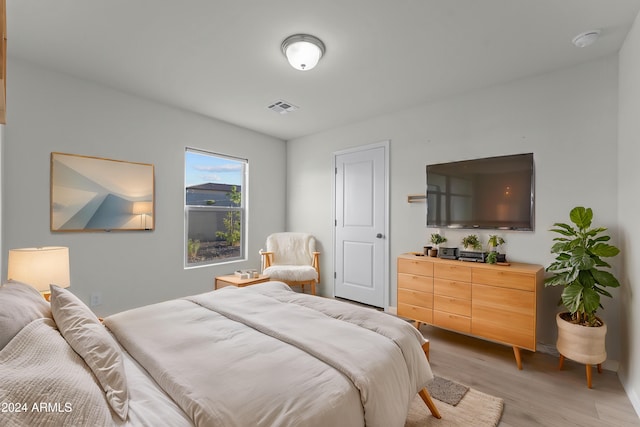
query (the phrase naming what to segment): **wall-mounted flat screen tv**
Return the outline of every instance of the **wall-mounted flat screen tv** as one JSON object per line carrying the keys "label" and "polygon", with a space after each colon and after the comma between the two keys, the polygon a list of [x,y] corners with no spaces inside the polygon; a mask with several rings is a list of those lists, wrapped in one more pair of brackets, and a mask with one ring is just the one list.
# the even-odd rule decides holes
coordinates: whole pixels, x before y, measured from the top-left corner
{"label": "wall-mounted flat screen tv", "polygon": [[529,153],[426,165],[427,185],[427,227],[475,229],[497,229],[530,231],[534,229],[534,166],[533,153]]}

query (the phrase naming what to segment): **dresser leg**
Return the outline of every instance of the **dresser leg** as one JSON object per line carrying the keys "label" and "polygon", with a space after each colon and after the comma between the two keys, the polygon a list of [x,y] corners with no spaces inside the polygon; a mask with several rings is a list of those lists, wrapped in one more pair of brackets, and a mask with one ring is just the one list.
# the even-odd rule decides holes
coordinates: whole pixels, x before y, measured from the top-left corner
{"label": "dresser leg", "polygon": [[520,348],[515,346],[513,346],[514,355],[516,360],[517,366],[519,370],[522,370],[522,362]]}

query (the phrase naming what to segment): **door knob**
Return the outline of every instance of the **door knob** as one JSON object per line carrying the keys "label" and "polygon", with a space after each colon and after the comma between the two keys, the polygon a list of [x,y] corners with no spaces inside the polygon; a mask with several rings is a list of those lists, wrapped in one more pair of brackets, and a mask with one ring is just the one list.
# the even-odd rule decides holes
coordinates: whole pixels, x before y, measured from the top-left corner
{"label": "door knob", "polygon": [[376,236],[376,238],[380,239],[384,236],[380,233],[378,233]]}

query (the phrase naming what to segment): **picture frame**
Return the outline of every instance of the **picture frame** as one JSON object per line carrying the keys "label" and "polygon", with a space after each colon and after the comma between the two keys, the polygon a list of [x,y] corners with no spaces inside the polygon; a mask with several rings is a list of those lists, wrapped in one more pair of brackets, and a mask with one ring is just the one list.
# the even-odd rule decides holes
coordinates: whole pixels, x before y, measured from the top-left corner
{"label": "picture frame", "polygon": [[57,152],[52,152],[50,174],[50,228],[52,232],[131,231],[137,230],[150,231],[155,229],[155,177],[153,164],[141,163]]}

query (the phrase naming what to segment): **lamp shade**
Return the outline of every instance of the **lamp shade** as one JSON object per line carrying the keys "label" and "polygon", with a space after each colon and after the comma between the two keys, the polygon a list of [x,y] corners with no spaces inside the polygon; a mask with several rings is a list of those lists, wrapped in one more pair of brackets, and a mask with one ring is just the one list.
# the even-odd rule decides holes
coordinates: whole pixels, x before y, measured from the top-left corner
{"label": "lamp shade", "polygon": [[134,202],[132,208],[132,214],[136,215],[151,214],[153,210],[153,202],[149,201],[145,201],[143,202]]}
{"label": "lamp shade", "polygon": [[42,247],[38,248],[27,248],[13,249],[9,250],[8,261],[8,279],[25,283],[31,285],[41,292],[49,291],[49,284],[54,284],[64,288],[69,287],[70,283],[69,260],[69,251],[67,247]]}
{"label": "lamp shade", "polygon": [[297,34],[288,37],[283,41],[281,47],[282,51],[287,58],[291,66],[298,70],[305,71],[310,70],[315,67],[325,52],[325,45],[321,40],[313,36],[305,34]]}

